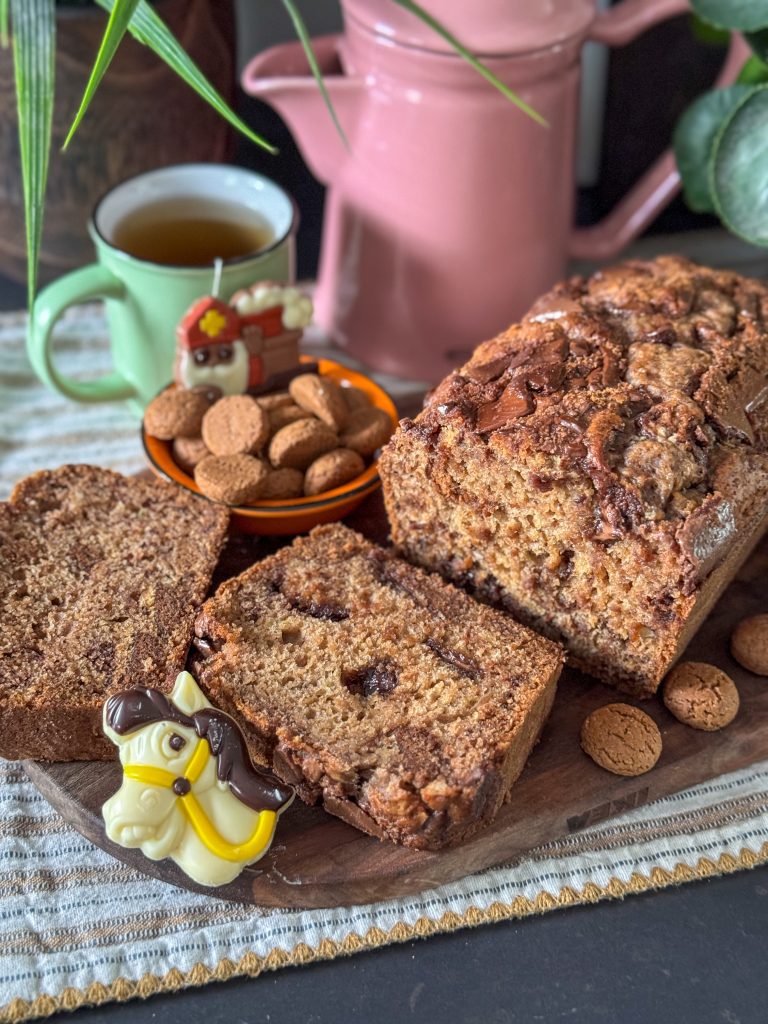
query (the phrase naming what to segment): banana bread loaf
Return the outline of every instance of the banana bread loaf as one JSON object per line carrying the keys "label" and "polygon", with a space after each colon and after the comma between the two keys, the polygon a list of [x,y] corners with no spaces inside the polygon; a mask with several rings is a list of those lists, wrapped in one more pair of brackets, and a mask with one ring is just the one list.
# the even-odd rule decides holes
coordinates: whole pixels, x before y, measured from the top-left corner
{"label": "banana bread loaf", "polygon": [[57,760],[114,758],[114,747],[101,733],[101,709],[106,696],[130,686],[170,688],[186,661],[195,616],[205,596],[226,534],[228,511],[159,481],[127,478],[108,470],[83,465],[36,473],[17,484],[9,503],[0,503],[0,615],[4,624],[0,641],[0,757]]}
{"label": "banana bread loaf", "polygon": [[768,500],[768,287],[730,272],[715,272],[673,256],[649,262],[632,261],[561,285],[537,302],[523,321],[477,349],[468,363],[442,381],[416,420],[405,419],[379,462],[394,544],[408,559],[434,570],[507,609],[544,634],[564,642],[575,664],[637,696],[650,696],[764,529]]}
{"label": "banana bread loaf", "polygon": [[399,560],[341,525],[322,527],[222,585],[198,617],[195,629],[200,655],[194,667],[202,688],[213,702],[240,720],[253,753],[311,804],[321,799],[326,809],[367,832],[419,848],[438,848],[466,837],[493,817],[510,785],[519,774],[550,710],[562,661],[560,648],[438,579]]}

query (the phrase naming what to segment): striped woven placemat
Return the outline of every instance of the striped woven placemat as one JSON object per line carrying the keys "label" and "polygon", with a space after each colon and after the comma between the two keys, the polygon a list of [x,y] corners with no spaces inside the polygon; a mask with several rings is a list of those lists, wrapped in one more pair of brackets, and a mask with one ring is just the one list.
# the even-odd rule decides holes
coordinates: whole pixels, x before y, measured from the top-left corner
{"label": "striped woven placemat", "polygon": [[[533,850],[520,859],[418,896],[366,906],[301,912],[252,908],[178,890],[138,873],[109,857],[75,832],[39,795],[17,764],[0,761],[0,1021],[21,1021],[84,1005],[132,998],[347,954],[407,939],[639,892],[745,868],[768,861],[768,761],[641,808],[603,827],[597,826]],[[132,473],[144,466],[135,419],[120,405],[77,406],[47,392],[33,377],[24,352],[25,314],[0,315],[0,496],[6,496],[16,479],[36,469],[75,461],[96,463]],[[102,313],[96,306],[70,312],[58,328],[58,349],[69,373],[84,377],[102,374],[109,366]]]}

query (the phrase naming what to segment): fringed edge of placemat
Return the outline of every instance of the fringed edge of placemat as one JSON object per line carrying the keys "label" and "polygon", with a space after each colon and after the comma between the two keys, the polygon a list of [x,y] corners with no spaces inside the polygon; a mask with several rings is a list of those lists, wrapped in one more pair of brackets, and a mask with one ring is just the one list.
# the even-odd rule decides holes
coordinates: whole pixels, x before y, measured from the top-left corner
{"label": "fringed edge of placemat", "polygon": [[340,941],[324,939],[315,947],[299,942],[290,952],[274,947],[265,958],[249,951],[236,962],[225,957],[212,969],[199,962],[185,973],[174,967],[161,977],[150,973],[135,981],[119,978],[108,986],[94,981],[86,990],[68,987],[56,996],[42,995],[31,1001],[18,998],[0,1008],[0,1023],[15,1024],[85,1007],[149,997],[240,977],[255,977],[267,971],[319,962],[442,933],[540,914],[559,909],[625,897],[752,868],[768,862],[768,845],[766,841],[757,853],[744,847],[737,856],[724,852],[716,859],[702,856],[694,866],[679,862],[672,871],[655,866],[648,875],[635,871],[627,883],[613,877],[605,887],[589,881],[580,891],[570,886],[563,887],[556,897],[542,890],[534,899],[520,896],[509,903],[496,901],[486,908],[469,907],[462,915],[448,910],[438,919],[420,917],[412,926],[400,921],[387,931],[373,926],[362,936],[353,932]]}

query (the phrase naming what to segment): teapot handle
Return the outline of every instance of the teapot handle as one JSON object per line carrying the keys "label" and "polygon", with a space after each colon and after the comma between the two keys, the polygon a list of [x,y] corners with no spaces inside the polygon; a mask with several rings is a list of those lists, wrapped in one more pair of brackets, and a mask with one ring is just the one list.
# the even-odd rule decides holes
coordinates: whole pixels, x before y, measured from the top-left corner
{"label": "teapot handle", "polygon": [[[603,220],[589,227],[574,229],[570,237],[569,256],[579,260],[603,261],[613,257],[644,230],[680,190],[681,181],[672,149],[667,149],[652,165]],[[600,14],[592,25],[588,38],[612,46],[623,46],[656,23],[690,10],[687,0],[626,0],[620,4]],[[726,60],[715,84],[721,86],[733,84],[750,50],[740,35],[733,34]]]}

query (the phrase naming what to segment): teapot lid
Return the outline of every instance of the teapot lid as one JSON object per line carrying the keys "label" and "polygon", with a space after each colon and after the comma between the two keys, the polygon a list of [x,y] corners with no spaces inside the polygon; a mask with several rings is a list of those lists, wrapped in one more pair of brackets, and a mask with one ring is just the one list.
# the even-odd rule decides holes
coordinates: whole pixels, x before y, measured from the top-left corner
{"label": "teapot lid", "polygon": [[[525,53],[552,47],[584,34],[595,17],[595,0],[460,0],[424,0],[423,7],[476,56],[508,55]],[[400,44],[439,53],[454,53],[453,48],[432,28],[425,24],[414,14],[390,0],[341,0],[345,15],[370,31]]]}

